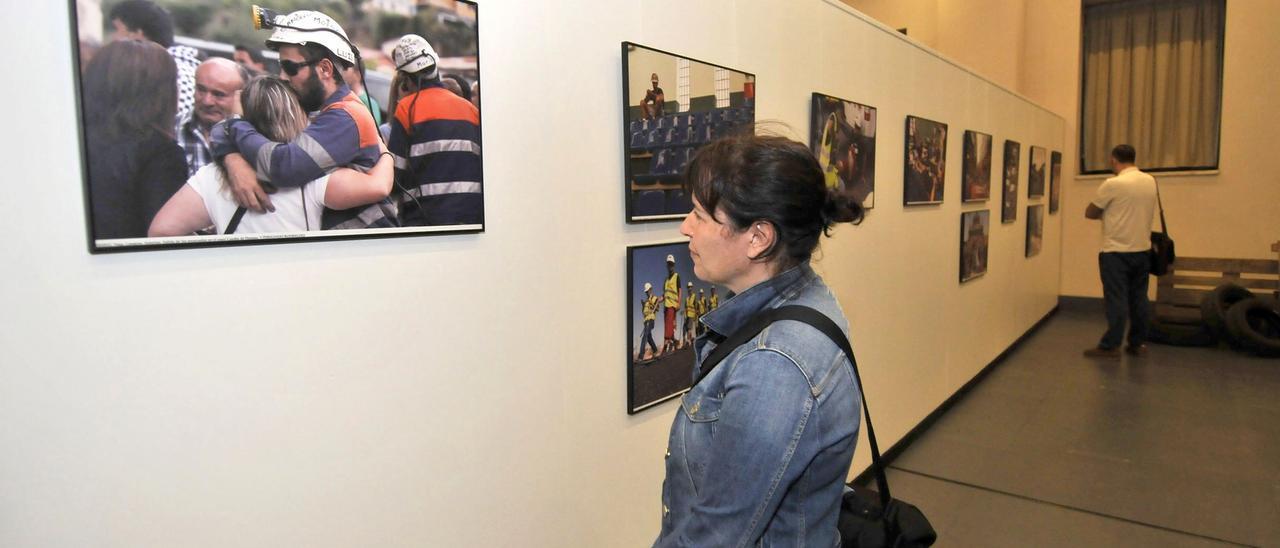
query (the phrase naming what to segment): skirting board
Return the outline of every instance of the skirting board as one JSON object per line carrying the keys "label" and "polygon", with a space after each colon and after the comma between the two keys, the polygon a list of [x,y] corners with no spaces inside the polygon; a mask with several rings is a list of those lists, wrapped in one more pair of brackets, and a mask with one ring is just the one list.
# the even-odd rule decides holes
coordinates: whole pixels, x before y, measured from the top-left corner
{"label": "skirting board", "polygon": [[[1014,350],[1056,314],[1063,303],[1060,296],[1060,302],[972,378],[955,392],[891,447],[882,453],[883,464],[887,467],[921,435],[927,431],[935,422],[982,380]],[[868,466],[848,485],[855,486],[871,486],[874,482],[874,472],[872,466]]]}

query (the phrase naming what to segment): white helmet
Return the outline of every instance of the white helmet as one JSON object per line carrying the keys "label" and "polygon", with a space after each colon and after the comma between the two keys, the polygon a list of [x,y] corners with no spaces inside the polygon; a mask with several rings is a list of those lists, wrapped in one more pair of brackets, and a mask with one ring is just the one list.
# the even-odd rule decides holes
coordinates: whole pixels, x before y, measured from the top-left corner
{"label": "white helmet", "polygon": [[415,34],[403,35],[397,44],[393,52],[393,61],[396,70],[414,74],[421,74],[430,79],[438,78],[438,55],[430,43],[424,38]]}
{"label": "white helmet", "polygon": [[652,287],[651,283],[646,282],[644,285],[644,291],[647,292],[651,291]]}
{"label": "white helmet", "polygon": [[276,29],[266,41],[266,47],[277,51],[281,45],[290,45],[303,46],[314,44],[323,47],[342,60],[352,65],[356,63],[355,55],[347,35],[340,25],[329,16],[316,11],[302,10],[276,17],[270,24]]}
{"label": "white helmet", "polygon": [[666,256],[666,262],[669,263],[675,263],[675,260],[674,255],[670,254]]}

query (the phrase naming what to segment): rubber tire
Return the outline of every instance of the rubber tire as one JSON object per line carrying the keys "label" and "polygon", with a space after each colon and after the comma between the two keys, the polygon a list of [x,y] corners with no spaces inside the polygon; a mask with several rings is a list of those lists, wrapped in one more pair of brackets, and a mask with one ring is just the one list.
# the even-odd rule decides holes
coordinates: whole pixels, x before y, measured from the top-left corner
{"label": "rubber tire", "polygon": [[1154,317],[1148,328],[1147,340],[1152,343],[1165,345],[1191,347],[1215,346],[1218,340],[1207,327],[1201,324],[1192,325],[1164,323]]}
{"label": "rubber tire", "polygon": [[1213,335],[1220,339],[1230,341],[1231,339],[1227,331],[1225,317],[1228,310],[1231,306],[1239,302],[1257,297],[1250,290],[1234,283],[1224,283],[1215,288],[1202,299],[1200,308],[1203,321]]}
{"label": "rubber tire", "polygon": [[1227,310],[1226,325],[1230,337],[1237,348],[1265,357],[1280,357],[1280,302],[1269,299],[1256,298],[1237,303]]}

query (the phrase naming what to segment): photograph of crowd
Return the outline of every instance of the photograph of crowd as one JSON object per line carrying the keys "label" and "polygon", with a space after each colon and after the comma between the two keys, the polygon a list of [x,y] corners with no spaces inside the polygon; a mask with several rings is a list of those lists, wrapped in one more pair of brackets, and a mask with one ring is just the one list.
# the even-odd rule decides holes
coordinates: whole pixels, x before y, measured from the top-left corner
{"label": "photograph of crowd", "polygon": [[722,301],[730,297],[726,291],[696,278],[687,242],[630,246],[627,251],[628,346],[628,412],[633,414],[688,391],[693,381],[694,353],[693,340],[703,333],[704,326],[699,322],[701,316],[719,307]]}
{"label": "photograph of crowd", "polygon": [[1043,241],[1044,219],[1044,205],[1027,205],[1026,243],[1025,256],[1030,257],[1034,256],[1040,253]]}
{"label": "photograph of crowd", "polygon": [[904,205],[938,204],[942,203],[944,194],[947,133],[947,124],[913,116],[906,116],[906,144],[904,184]]}
{"label": "photograph of crowd", "polygon": [[1028,198],[1040,198],[1044,196],[1048,157],[1047,150],[1043,147],[1031,146],[1027,188],[1028,188]]}
{"label": "photograph of crowd", "polygon": [[992,135],[971,130],[966,130],[964,136],[962,180],[962,202],[986,201],[990,196],[992,150]]}
{"label": "photograph of crowd", "polygon": [[811,147],[825,173],[827,187],[849,191],[868,209],[874,207],[876,121],[876,108],[813,92],[811,105],[810,138]]}
{"label": "photograph of crowd", "polygon": [[987,272],[990,226],[990,210],[981,210],[979,211],[963,212],[961,216],[960,261],[960,282],[965,282],[981,276]]}
{"label": "photograph of crowd", "polygon": [[1003,163],[1003,185],[1001,223],[1010,223],[1015,221],[1018,205],[1019,168],[1020,160],[1020,143],[1007,139],[1004,144]]}
{"label": "photograph of crowd", "polygon": [[692,201],[682,188],[683,171],[698,147],[717,138],[739,132],[754,132],[755,114],[755,75],[688,58],[629,42],[622,42],[624,176],[627,223],[679,220],[693,210]]}
{"label": "photograph of crowd", "polygon": [[1062,160],[1062,154],[1058,151],[1051,152],[1050,167],[1049,192],[1049,214],[1054,214],[1058,212],[1060,201],[1060,191]]}
{"label": "photograph of crowd", "polygon": [[469,1],[387,2],[372,0],[283,0],[260,7],[243,0],[78,0],[74,6],[82,154],[91,252],[484,230],[477,7]]}

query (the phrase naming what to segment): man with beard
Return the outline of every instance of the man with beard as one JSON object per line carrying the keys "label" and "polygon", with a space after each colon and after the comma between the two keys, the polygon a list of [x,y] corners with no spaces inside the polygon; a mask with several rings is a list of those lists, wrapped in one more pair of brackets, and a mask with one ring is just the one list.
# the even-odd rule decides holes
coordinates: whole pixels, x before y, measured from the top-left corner
{"label": "man with beard", "polygon": [[[381,143],[376,125],[368,109],[343,81],[341,70],[357,62],[355,51],[345,32],[333,19],[319,12],[302,10],[270,21],[277,28],[266,42],[267,47],[279,52],[280,76],[298,93],[301,106],[313,115],[311,123],[300,137],[289,143],[271,142],[244,120],[222,122],[213,132],[212,151],[216,159],[225,157],[233,195],[241,206],[261,212],[274,210],[259,179],[280,187],[295,187],[317,178],[338,167],[348,167],[367,172],[378,160]],[[396,211],[389,199],[372,205],[339,211],[326,209],[322,218],[322,229],[350,229],[396,227]]]}
{"label": "man with beard", "polygon": [[235,103],[239,100],[237,94],[249,80],[249,74],[246,68],[225,58],[213,57],[200,64],[195,73],[195,93],[192,113],[178,123],[175,133],[177,142],[183,149],[186,157],[188,178],[210,161],[209,133],[215,124],[229,117],[235,110]]}

